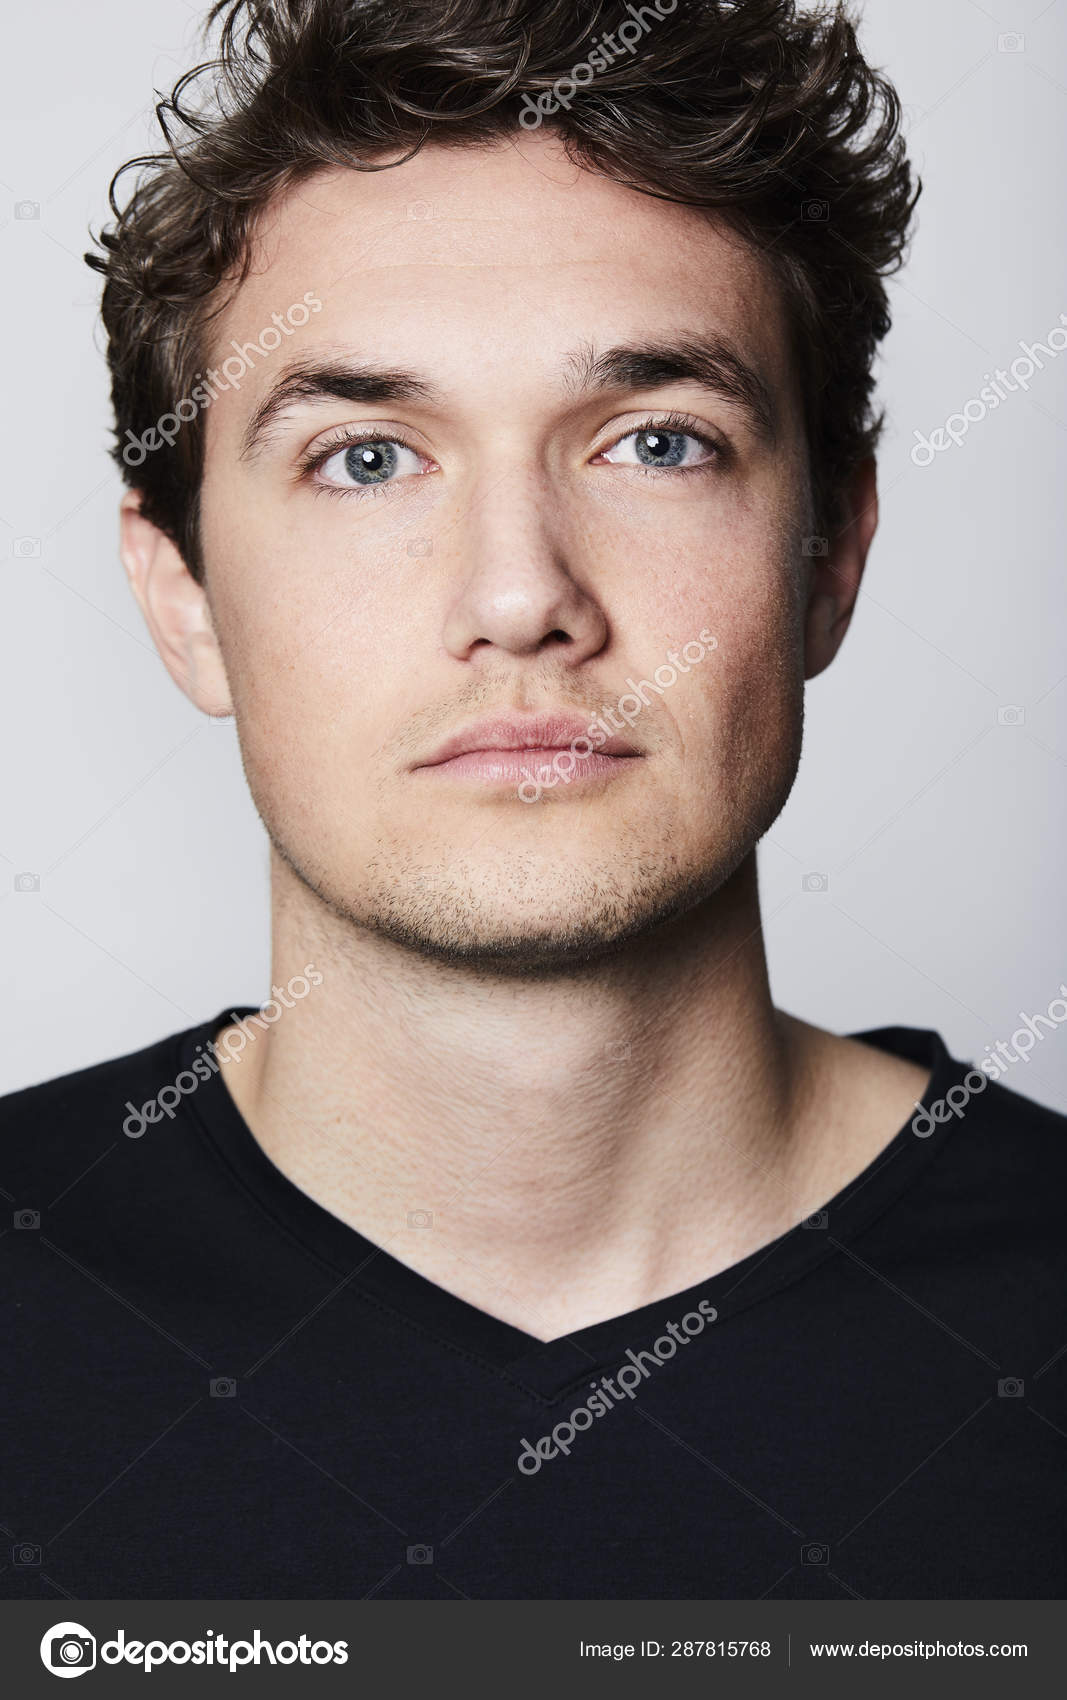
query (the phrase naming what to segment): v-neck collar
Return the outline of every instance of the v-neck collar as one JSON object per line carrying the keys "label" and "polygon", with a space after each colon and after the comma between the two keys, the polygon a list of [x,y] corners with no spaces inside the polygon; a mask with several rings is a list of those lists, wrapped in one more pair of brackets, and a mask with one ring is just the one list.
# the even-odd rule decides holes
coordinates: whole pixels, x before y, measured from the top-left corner
{"label": "v-neck collar", "polygon": [[[482,1310],[420,1274],[331,1213],[289,1180],[260,1147],[219,1075],[215,1073],[185,1100],[185,1107],[237,1183],[276,1228],[368,1302],[499,1374],[542,1402],[551,1403],[663,1333],[667,1321],[679,1322],[703,1299],[715,1307],[717,1327],[804,1276],[890,1207],[948,1138],[955,1123],[936,1124],[935,1137],[919,1139],[909,1120],[866,1168],[823,1206],[827,1226],[798,1225],[724,1270],[673,1295],[546,1342]],[[854,1038],[930,1068],[930,1078],[921,1102],[925,1108],[941,1097],[969,1066],[953,1059],[934,1030],[892,1027],[853,1034]],[[255,1005],[222,1012],[212,1020],[177,1036],[179,1068],[186,1068],[223,1026],[254,1011]]]}

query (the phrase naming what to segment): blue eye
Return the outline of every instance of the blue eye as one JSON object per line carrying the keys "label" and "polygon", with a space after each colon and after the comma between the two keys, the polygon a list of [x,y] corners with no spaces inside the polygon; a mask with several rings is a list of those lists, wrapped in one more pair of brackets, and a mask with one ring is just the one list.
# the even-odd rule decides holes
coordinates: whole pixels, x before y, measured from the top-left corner
{"label": "blue eye", "polygon": [[686,452],[685,445],[687,439],[684,434],[675,432],[644,431],[635,434],[635,449],[639,460],[648,465],[679,465],[684,461]]}
{"label": "blue eye", "polygon": [[412,450],[395,439],[375,439],[347,443],[320,464],[317,474],[321,480],[338,488],[365,488],[392,482],[404,474],[418,474],[421,470],[420,457]]}
{"label": "blue eye", "polygon": [[[715,446],[707,439],[693,432],[650,424],[625,434],[602,457],[613,464],[686,469],[708,463],[717,453]],[[621,458],[615,458],[626,445],[632,445],[633,458],[624,452]]]}

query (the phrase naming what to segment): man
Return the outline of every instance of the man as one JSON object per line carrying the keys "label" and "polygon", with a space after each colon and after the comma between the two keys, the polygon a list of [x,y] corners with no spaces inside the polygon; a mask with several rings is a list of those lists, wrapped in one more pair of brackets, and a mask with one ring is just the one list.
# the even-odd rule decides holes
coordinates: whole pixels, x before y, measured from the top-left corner
{"label": "man", "polygon": [[[762,948],[754,847],[785,804],[799,759],[804,688],[842,644],[877,521],[870,363],[888,324],[882,275],[900,260],[914,197],[891,88],[864,63],[845,17],[808,18],[788,3],[609,10],[466,0],[450,8],[309,3],[226,7],[217,108],[172,112],[176,152],[151,166],[101,242],[123,499],[122,559],[162,660],[203,712],[234,715],[248,781],[273,846],[272,998],[5,1102],[18,1205],[38,1229],[6,1236],[26,1346],[13,1539],[41,1547],[41,1570],[76,1597],[1041,1597],[1062,1591],[1064,1490],[1063,1118],[1009,1093],[919,1029],[838,1038],[773,1007]],[[32,1595],[40,1575],[13,1563],[4,1583]]]}

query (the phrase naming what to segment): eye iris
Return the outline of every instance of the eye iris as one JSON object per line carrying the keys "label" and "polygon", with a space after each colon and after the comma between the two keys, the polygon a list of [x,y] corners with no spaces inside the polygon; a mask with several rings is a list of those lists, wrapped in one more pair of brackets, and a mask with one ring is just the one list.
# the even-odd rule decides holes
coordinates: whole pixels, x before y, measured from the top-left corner
{"label": "eye iris", "polygon": [[352,444],[346,451],[344,461],[346,472],[357,483],[372,484],[386,481],[396,467],[397,455],[395,446],[387,441]]}
{"label": "eye iris", "polygon": [[656,430],[646,430],[637,434],[636,443],[636,451],[639,458],[647,464],[658,465],[678,465],[684,458],[684,434],[677,432],[667,432]]}

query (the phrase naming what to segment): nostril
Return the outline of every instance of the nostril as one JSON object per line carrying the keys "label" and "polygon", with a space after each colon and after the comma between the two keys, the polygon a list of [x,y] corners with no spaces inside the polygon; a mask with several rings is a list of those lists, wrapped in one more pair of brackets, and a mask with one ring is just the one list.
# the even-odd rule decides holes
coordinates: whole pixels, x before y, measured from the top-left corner
{"label": "nostril", "polygon": [[559,628],[547,634],[544,640],[545,644],[556,643],[571,643],[570,635]]}

